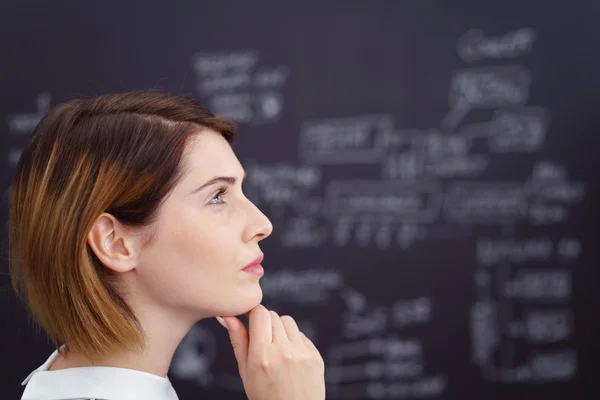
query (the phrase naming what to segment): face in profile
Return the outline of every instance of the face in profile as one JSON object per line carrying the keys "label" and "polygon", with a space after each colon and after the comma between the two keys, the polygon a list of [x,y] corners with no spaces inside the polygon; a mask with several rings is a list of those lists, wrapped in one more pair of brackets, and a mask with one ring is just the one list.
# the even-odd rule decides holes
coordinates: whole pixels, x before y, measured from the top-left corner
{"label": "face in profile", "polygon": [[204,131],[194,137],[188,145],[184,158],[184,175],[159,209],[158,218],[152,228],[155,233],[150,245],[141,252],[135,272],[136,301],[149,302],[142,307],[158,307],[163,310],[179,312],[199,318],[220,315],[241,315],[262,302],[262,291],[259,284],[260,276],[242,270],[262,254],[258,243],[272,232],[271,222],[245,196],[242,190],[244,170],[227,141],[218,132]]}

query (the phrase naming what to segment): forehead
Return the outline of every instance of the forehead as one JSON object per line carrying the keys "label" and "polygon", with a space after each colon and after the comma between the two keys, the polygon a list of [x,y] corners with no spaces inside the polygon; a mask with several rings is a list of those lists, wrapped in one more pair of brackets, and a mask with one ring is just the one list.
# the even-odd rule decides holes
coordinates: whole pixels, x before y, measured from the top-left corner
{"label": "forehead", "polygon": [[243,169],[240,163],[230,145],[221,134],[212,130],[202,130],[191,137],[184,153],[183,160],[187,172],[192,174],[196,177],[209,179],[217,175],[222,175],[235,176],[243,174]]}

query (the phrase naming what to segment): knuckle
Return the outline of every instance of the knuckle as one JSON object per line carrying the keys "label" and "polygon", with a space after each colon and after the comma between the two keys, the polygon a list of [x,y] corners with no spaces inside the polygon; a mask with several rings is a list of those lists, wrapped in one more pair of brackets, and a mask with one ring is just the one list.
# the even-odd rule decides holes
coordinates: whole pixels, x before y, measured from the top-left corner
{"label": "knuckle", "polygon": [[315,357],[322,362],[323,362],[323,358],[321,354],[317,349],[314,353]]}
{"label": "knuckle", "polygon": [[273,365],[273,364],[268,358],[264,357],[262,358],[260,358],[257,362],[257,366],[260,370],[265,371],[269,371],[272,369]]}
{"label": "knuckle", "polygon": [[290,346],[286,344],[279,344],[276,346],[276,350],[275,354],[276,354],[278,359],[283,360],[293,360],[295,356],[295,354],[294,349]]}
{"label": "knuckle", "polygon": [[280,353],[280,357],[283,363],[286,364],[290,364],[296,362],[296,357],[291,351],[287,350],[284,350]]}
{"label": "knuckle", "polygon": [[321,366],[324,366],[324,360],[320,354],[317,354],[315,357],[316,363]]}
{"label": "knuckle", "polygon": [[314,363],[313,357],[309,354],[305,354],[301,357],[300,361],[304,364],[308,364],[309,365]]}
{"label": "knuckle", "polygon": [[297,353],[297,361],[305,364],[309,364],[313,362],[314,357],[311,351],[305,348],[299,348],[299,349]]}
{"label": "knuckle", "polygon": [[322,357],[318,354],[312,353],[309,358],[307,362],[312,366],[319,369],[324,369],[324,361]]}
{"label": "knuckle", "polygon": [[249,359],[249,366],[250,368],[264,372],[268,372],[273,369],[274,365],[273,364],[273,359],[268,351],[262,351],[258,353],[254,353],[251,360]]}

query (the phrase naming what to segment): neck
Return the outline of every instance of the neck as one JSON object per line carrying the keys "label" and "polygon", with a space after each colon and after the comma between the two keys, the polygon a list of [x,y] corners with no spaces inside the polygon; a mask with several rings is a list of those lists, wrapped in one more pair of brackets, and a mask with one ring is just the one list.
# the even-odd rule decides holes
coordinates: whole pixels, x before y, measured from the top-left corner
{"label": "neck", "polygon": [[174,354],[179,344],[196,321],[189,320],[185,321],[181,318],[165,315],[158,316],[154,314],[153,318],[146,318],[142,315],[138,315],[146,335],[146,343],[143,351],[126,349],[117,353],[111,353],[99,359],[89,360],[82,355],[73,352],[68,349],[64,354],[59,356],[50,368],[52,370],[76,367],[93,366],[105,366],[132,369],[150,373],[162,377],[166,377]]}

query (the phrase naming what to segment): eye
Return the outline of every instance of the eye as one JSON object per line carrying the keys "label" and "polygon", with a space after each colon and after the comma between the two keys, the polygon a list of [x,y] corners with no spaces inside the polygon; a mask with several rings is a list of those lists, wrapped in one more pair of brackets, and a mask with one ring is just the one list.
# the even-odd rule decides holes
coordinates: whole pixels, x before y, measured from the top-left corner
{"label": "eye", "polygon": [[227,188],[224,186],[219,188],[218,192],[213,196],[209,202],[210,205],[218,205],[225,204],[225,202],[222,198],[223,195],[227,193]]}

